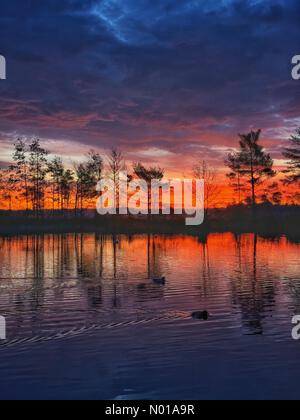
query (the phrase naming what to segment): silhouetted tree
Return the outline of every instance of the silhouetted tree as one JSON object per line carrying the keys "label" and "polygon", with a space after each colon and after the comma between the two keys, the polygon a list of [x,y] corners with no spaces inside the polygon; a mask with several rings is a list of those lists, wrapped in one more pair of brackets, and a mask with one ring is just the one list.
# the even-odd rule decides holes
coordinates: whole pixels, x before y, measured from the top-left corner
{"label": "silhouetted tree", "polygon": [[283,197],[283,196],[282,192],[278,191],[277,191],[272,194],[272,203],[275,205],[281,205]]}
{"label": "silhouetted tree", "polygon": [[31,193],[32,206],[36,213],[38,215],[44,206],[44,200],[46,184],[47,164],[47,159],[48,151],[40,146],[40,139],[33,139],[29,147],[29,181],[30,185],[29,189]]}
{"label": "silhouetted tree", "polygon": [[164,169],[163,169],[159,167],[154,167],[146,168],[143,164],[139,162],[140,163],[134,163],[133,166],[134,174],[139,178],[145,181],[146,181],[148,188],[148,214],[151,214],[151,184],[153,180],[161,181],[163,179],[164,175]]}
{"label": "silhouetted tree", "polygon": [[283,154],[285,158],[289,160],[287,167],[287,169],[283,172],[286,173],[286,177],[284,181],[287,184],[296,184],[300,185],[300,127],[290,139],[291,145],[290,147],[286,148]]}
{"label": "silhouetted tree", "polygon": [[230,170],[230,171],[227,175],[228,178],[233,189],[237,195],[238,199],[238,204],[241,205],[244,200],[242,198],[247,189],[243,180],[242,173],[242,166],[240,163],[236,152],[232,152],[234,153],[229,153],[226,160],[225,159],[225,164]]}
{"label": "silhouetted tree", "polygon": [[256,191],[257,187],[263,183],[263,181],[276,175],[276,173],[273,169],[273,161],[270,156],[259,143],[261,133],[261,130],[253,131],[247,134],[239,134],[240,140],[239,144],[241,150],[232,156],[232,164],[241,169],[239,169],[241,177],[249,183],[251,187],[251,203],[254,208],[257,202],[257,195]]}
{"label": "silhouetted tree", "polygon": [[118,214],[119,212],[120,203],[119,192],[119,182],[120,172],[124,171],[126,167],[122,153],[117,149],[113,148],[108,159],[110,176],[114,183],[116,191],[115,190],[116,198],[116,208]]}
{"label": "silhouetted tree", "polygon": [[75,212],[76,215],[79,208],[80,208],[82,213],[83,206],[84,188],[86,173],[86,171],[85,164],[81,163],[77,164],[78,163],[74,164],[74,169],[76,180],[75,202],[74,206]]}
{"label": "silhouetted tree", "polygon": [[193,176],[197,179],[204,179],[204,201],[205,215],[207,216],[210,208],[217,205],[219,200],[220,196],[221,189],[217,179],[217,171],[212,167],[205,161],[194,165],[193,172]]}
{"label": "silhouetted tree", "polygon": [[72,170],[68,169],[66,171],[65,169],[61,180],[61,187],[62,203],[62,207],[63,209],[67,208],[68,209],[70,205],[70,201],[74,179],[74,173]]}
{"label": "silhouetted tree", "polygon": [[75,208],[75,211],[77,211],[79,205],[82,213],[84,205],[84,200],[96,197],[96,187],[97,183],[101,180],[103,168],[103,161],[100,155],[91,149],[87,156],[88,160],[86,162],[78,164],[74,166],[76,178]]}
{"label": "silhouetted tree", "polygon": [[13,157],[15,174],[19,184],[19,188],[21,189],[21,193],[25,199],[26,205],[26,211],[30,210],[29,209],[29,171],[28,152],[28,148],[25,141],[19,138],[14,145],[14,149]]}
{"label": "silhouetted tree", "polygon": [[61,200],[62,196],[61,191],[62,178],[64,173],[64,168],[63,164],[62,159],[58,157],[54,157],[54,159],[47,164],[47,169],[51,179],[52,201],[52,206],[53,212],[55,209],[55,203],[57,203],[58,207],[61,205]]}
{"label": "silhouetted tree", "polygon": [[48,163],[48,172],[51,178],[52,202],[52,208],[54,212],[55,207],[55,203],[57,203],[57,207],[63,210],[67,207],[69,207],[70,196],[74,179],[74,173],[69,169],[65,169],[61,158],[56,157]]}
{"label": "silhouetted tree", "polygon": [[283,198],[283,194],[282,193],[279,189],[279,185],[276,181],[267,186],[264,190],[264,192],[261,197],[262,204],[278,205],[282,204],[281,203]]}
{"label": "silhouetted tree", "polygon": [[16,187],[18,180],[17,178],[13,167],[8,168],[0,171],[0,192],[3,200],[8,203],[9,212],[13,210],[13,198],[15,197],[16,193]]}

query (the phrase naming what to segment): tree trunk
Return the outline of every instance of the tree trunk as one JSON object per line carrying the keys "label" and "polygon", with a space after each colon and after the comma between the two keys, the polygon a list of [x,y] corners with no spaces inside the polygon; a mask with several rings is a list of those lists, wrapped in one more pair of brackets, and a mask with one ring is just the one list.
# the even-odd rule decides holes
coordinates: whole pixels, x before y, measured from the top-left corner
{"label": "tree trunk", "polygon": [[252,205],[254,209],[256,206],[256,200],[255,185],[255,181],[253,177],[251,181],[252,189]]}
{"label": "tree trunk", "polygon": [[148,217],[150,217],[151,213],[151,184],[149,184],[148,187]]}

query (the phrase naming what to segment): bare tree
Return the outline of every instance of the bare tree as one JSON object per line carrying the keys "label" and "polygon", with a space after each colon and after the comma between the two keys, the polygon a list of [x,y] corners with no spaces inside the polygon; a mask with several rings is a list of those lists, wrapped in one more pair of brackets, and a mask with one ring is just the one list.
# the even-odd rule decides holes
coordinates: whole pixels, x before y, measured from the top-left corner
{"label": "bare tree", "polygon": [[115,190],[116,198],[116,206],[117,212],[118,214],[120,209],[119,184],[119,180],[120,172],[122,172],[126,167],[122,153],[118,149],[114,148],[113,148],[108,158],[110,176],[114,183],[116,191]]}
{"label": "bare tree", "polygon": [[218,182],[217,171],[212,167],[205,161],[203,161],[194,165],[193,170],[193,176],[197,179],[204,179],[204,200],[205,216],[208,216],[209,209],[215,206],[219,203],[221,188]]}

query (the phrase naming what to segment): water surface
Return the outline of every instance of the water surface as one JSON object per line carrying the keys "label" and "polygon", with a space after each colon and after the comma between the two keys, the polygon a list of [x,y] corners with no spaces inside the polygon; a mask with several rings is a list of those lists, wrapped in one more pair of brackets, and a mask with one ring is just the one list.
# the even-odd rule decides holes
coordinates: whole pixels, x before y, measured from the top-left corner
{"label": "water surface", "polygon": [[[300,245],[289,241],[284,237],[277,239],[266,239],[253,235],[214,234],[205,239],[181,236],[101,236],[88,234],[84,235],[54,235],[0,238],[0,314],[7,318],[7,342],[0,342],[0,398],[186,399],[237,398],[299,398],[298,381],[300,374],[300,343],[291,339],[291,320],[294,314],[300,314]],[[192,311],[206,309],[212,314],[207,322],[193,320],[190,315]],[[150,279],[166,275],[166,285],[157,285]]]}

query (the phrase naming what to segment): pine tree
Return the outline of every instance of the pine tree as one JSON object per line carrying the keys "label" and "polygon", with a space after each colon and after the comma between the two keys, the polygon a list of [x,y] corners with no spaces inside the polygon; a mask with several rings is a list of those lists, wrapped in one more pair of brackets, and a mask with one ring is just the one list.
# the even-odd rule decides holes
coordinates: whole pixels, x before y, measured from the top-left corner
{"label": "pine tree", "polygon": [[9,211],[13,211],[13,200],[16,196],[16,188],[18,181],[15,170],[13,166],[11,166],[8,168],[0,171],[0,193],[5,203],[8,204]]}
{"label": "pine tree", "polygon": [[30,210],[29,209],[29,168],[28,155],[27,157],[28,152],[28,148],[25,141],[21,139],[18,139],[14,146],[15,149],[13,155],[13,161],[15,162],[14,167],[16,177],[19,183],[19,188],[21,189],[23,197],[25,198],[26,206],[26,211]]}
{"label": "pine tree", "polygon": [[69,209],[71,194],[74,182],[74,173],[72,170],[68,169],[66,171],[65,169],[61,180],[61,184],[60,189],[61,187],[62,203],[62,209]]}
{"label": "pine tree", "polygon": [[273,169],[273,161],[269,154],[265,152],[263,146],[259,144],[261,130],[253,131],[247,134],[239,134],[240,139],[239,143],[240,149],[237,153],[231,156],[231,165],[234,165],[238,170],[241,176],[251,187],[251,202],[253,207],[255,207],[257,203],[257,187],[263,183],[267,179],[274,177],[276,173]]}
{"label": "pine tree", "polygon": [[231,186],[236,194],[237,194],[238,204],[241,205],[243,201],[243,195],[246,191],[247,189],[244,181],[242,175],[242,166],[240,162],[239,163],[238,154],[234,152],[229,154],[228,155],[226,161],[225,159],[225,164],[230,170],[231,171],[227,174],[227,178],[229,179]]}
{"label": "pine tree", "polygon": [[287,184],[300,184],[300,128],[296,130],[296,134],[292,136],[290,140],[292,145],[284,150],[283,156],[289,160],[287,167],[287,169],[283,172],[287,175],[284,181]]}
{"label": "pine tree", "polygon": [[152,181],[155,180],[160,181],[163,179],[164,175],[164,171],[162,168],[158,167],[151,167],[147,169],[147,168],[140,163],[136,163],[133,168],[135,175],[146,182],[148,186],[148,214],[152,213],[151,212],[151,189]]}
{"label": "pine tree", "polygon": [[63,164],[62,159],[58,157],[54,157],[54,159],[47,164],[47,171],[51,178],[52,202],[52,209],[54,213],[55,207],[55,203],[57,203],[57,206],[60,207],[62,206],[62,193],[61,188],[62,180],[64,173],[64,168]]}
{"label": "pine tree", "polygon": [[33,206],[32,207],[38,216],[40,212],[44,206],[44,201],[46,184],[47,164],[47,159],[48,151],[41,147],[39,139],[34,139],[29,147],[29,177],[31,197]]}
{"label": "pine tree", "polygon": [[84,205],[85,200],[94,198],[97,195],[96,188],[97,183],[101,180],[103,168],[103,160],[101,156],[97,153],[92,150],[87,155],[88,161],[75,165],[76,184],[75,203],[75,213],[79,207],[82,213]]}

